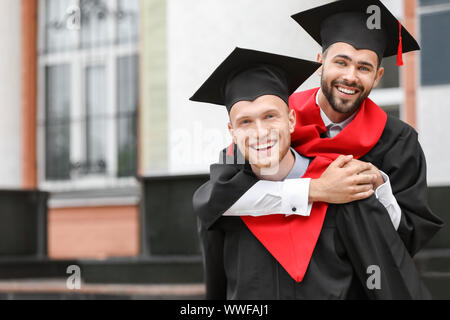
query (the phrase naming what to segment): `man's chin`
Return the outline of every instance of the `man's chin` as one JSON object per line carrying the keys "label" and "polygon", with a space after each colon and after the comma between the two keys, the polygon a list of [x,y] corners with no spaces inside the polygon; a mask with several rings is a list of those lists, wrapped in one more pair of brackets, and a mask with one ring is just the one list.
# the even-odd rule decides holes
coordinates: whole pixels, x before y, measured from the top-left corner
{"label": "man's chin", "polygon": [[250,161],[249,161],[252,166],[257,168],[260,169],[268,169],[274,167],[278,167],[279,165],[279,159],[272,158],[258,159],[254,159],[250,158]]}
{"label": "man's chin", "polygon": [[349,114],[354,112],[359,106],[358,102],[359,100],[358,99],[354,100],[347,100],[343,101],[339,99],[334,101],[339,101],[339,103],[332,103],[331,105],[334,111],[344,114]]}
{"label": "man's chin", "polygon": [[276,176],[279,172],[280,167],[279,162],[275,161],[271,162],[272,161],[269,161],[265,162],[259,162],[255,164],[252,164],[253,171],[258,175],[266,177],[264,179],[272,180],[268,177],[272,176]]}
{"label": "man's chin", "polygon": [[334,96],[333,99],[333,103],[330,103],[334,111],[344,114],[351,114],[355,112],[361,105],[367,97],[367,96],[369,96],[362,92],[356,96],[350,99],[343,99],[339,97]]}

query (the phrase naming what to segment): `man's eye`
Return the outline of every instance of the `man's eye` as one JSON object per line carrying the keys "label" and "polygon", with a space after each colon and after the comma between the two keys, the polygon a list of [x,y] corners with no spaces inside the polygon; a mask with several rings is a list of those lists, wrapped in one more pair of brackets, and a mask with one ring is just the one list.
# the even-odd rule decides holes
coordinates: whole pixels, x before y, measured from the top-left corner
{"label": "man's eye", "polygon": [[241,125],[249,124],[251,122],[248,120],[243,120],[241,121],[240,122]]}
{"label": "man's eye", "polygon": [[338,64],[342,66],[345,66],[345,61],[341,60],[336,61],[336,64]]}
{"label": "man's eye", "polygon": [[364,66],[362,66],[358,69],[361,71],[368,72],[370,71],[370,69]]}
{"label": "man's eye", "polygon": [[266,114],[266,119],[273,118],[274,118],[274,115],[272,114],[268,114],[267,116]]}

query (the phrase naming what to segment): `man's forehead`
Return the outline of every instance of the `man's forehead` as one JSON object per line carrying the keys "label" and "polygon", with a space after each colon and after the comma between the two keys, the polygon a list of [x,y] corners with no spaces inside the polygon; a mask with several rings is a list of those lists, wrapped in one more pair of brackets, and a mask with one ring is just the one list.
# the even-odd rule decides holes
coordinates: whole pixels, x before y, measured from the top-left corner
{"label": "man's forehead", "polygon": [[234,104],[230,111],[230,118],[235,118],[247,116],[257,116],[264,113],[271,111],[279,111],[288,110],[288,107],[285,101],[279,97],[274,95],[263,95],[252,101],[242,100]]}
{"label": "man's forehead", "polygon": [[373,51],[368,49],[362,49],[364,48],[358,49],[352,45],[344,42],[338,42],[331,45],[327,50],[327,58],[333,58],[341,56],[346,56],[352,60],[359,61],[364,61],[378,65],[378,58],[377,54]]}

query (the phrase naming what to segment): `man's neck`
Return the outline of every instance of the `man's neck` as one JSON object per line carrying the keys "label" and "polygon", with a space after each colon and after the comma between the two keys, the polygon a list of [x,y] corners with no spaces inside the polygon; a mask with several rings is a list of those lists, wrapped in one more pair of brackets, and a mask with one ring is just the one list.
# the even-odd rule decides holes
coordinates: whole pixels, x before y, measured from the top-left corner
{"label": "man's neck", "polygon": [[330,120],[334,123],[340,123],[344,121],[353,115],[354,114],[347,114],[338,112],[333,109],[330,104],[328,100],[323,93],[322,89],[320,89],[317,94],[318,99],[318,104],[321,109]]}
{"label": "man's neck", "polygon": [[262,180],[278,181],[282,181],[286,178],[293,167],[295,162],[295,158],[290,148],[283,159],[275,166],[268,168],[259,168],[251,165],[253,171],[256,176]]}

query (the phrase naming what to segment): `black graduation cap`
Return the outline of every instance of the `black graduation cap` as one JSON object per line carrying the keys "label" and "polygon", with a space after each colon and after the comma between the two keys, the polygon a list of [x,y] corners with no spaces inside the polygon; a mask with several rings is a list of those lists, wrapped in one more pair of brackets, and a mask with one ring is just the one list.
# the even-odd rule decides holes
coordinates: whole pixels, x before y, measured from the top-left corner
{"label": "black graduation cap", "polygon": [[321,64],[315,62],[248,49],[236,48],[219,66],[190,99],[192,101],[203,102],[227,106],[228,113],[235,103],[243,100],[252,101],[263,95],[274,95],[278,96],[288,104],[288,97],[307,79],[319,68]]}
{"label": "black graduation cap", "polygon": [[[402,54],[411,51],[420,50],[418,43],[412,36],[379,0],[340,0],[292,15],[292,18],[300,24],[325,50],[334,43],[339,42],[344,42],[352,45],[357,49],[368,49],[377,53],[380,63],[382,58],[397,55],[397,65],[403,65]],[[374,28],[376,20],[372,20],[374,16],[378,11],[380,14],[380,29]]]}

